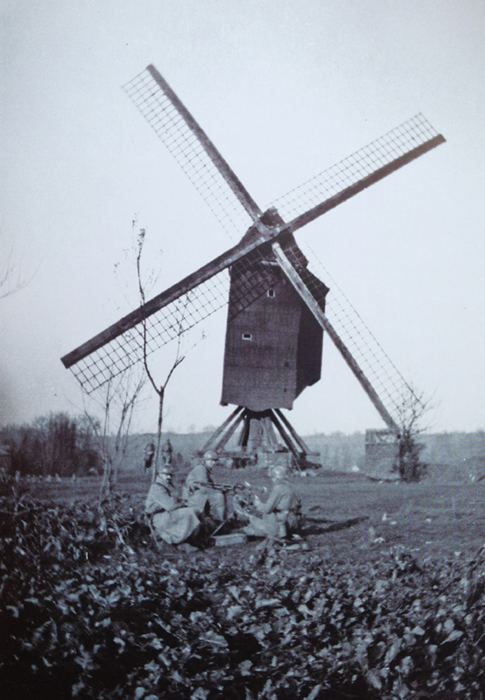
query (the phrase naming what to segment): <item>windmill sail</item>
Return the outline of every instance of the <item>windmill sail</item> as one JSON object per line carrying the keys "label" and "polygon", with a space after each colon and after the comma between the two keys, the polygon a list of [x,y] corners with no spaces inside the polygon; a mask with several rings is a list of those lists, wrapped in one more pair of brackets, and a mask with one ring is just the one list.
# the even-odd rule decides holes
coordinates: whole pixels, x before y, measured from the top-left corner
{"label": "windmill sail", "polygon": [[444,137],[435,130],[422,114],[418,114],[384,135],[275,201],[270,205],[277,209],[280,215],[287,223],[287,229],[293,232],[415,159],[444,142]]}
{"label": "windmill sail", "polygon": [[85,390],[89,393],[178,337],[227,304],[229,293],[229,279],[228,268],[237,261],[241,270],[245,270],[251,283],[242,288],[238,301],[237,310],[242,311],[264,293],[271,282],[271,269],[263,277],[260,273],[261,246],[257,240],[246,240],[236,246],[152,299],[76,349],[61,358],[65,367],[70,368]]}
{"label": "windmill sail", "polygon": [[[150,355],[226,305],[229,287],[229,278],[227,269],[200,284],[195,292],[191,290],[182,294],[133,326],[124,331],[115,333],[111,339],[103,341],[104,332],[76,350],[62,358],[63,364],[71,370],[87,393],[90,393]],[[77,359],[75,355],[84,355]],[[118,324],[114,324],[118,332]]]}
{"label": "windmill sail", "polygon": [[327,318],[365,375],[396,424],[401,424],[405,418],[403,412],[406,408],[405,404],[412,398],[411,404],[415,405],[420,400],[414,394],[413,389],[394,364],[354,307],[339,287],[328,271],[316,257],[305,250],[310,260],[310,266],[313,271],[320,276],[324,276],[331,288],[325,312]]}
{"label": "windmill sail", "polygon": [[388,427],[395,433],[399,433],[399,427],[406,419],[405,411],[411,406],[419,403],[419,397],[415,395],[413,389],[404,378],[360,316],[327,271],[314,255],[305,254],[310,260],[309,270],[314,272],[314,278],[323,277],[331,284],[331,291],[324,309],[321,304],[319,287],[309,277],[303,277],[291,262],[291,250],[282,250],[278,243],[274,243],[273,248],[276,257],[284,272],[294,287],[306,302],[317,320],[330,337]]}
{"label": "windmill sail", "polygon": [[154,66],[150,65],[125,86],[125,91],[165,145],[212,211],[230,237],[239,239],[252,223],[258,224],[262,212],[224,159],[193,117]]}

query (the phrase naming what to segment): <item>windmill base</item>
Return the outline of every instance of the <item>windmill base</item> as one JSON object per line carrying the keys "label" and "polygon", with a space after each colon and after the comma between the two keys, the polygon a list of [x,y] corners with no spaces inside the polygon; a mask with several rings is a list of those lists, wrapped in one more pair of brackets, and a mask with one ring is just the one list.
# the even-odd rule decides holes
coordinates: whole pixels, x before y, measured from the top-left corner
{"label": "windmill base", "polygon": [[[226,465],[234,468],[250,466],[267,467],[271,465],[282,465],[295,469],[316,468],[321,465],[312,462],[307,458],[319,456],[309,452],[307,447],[280,409],[270,409],[260,412],[239,406],[220,427],[216,430],[198,453],[202,455],[209,450],[213,450],[217,452],[221,460],[225,460]],[[283,444],[279,441],[278,436],[283,440]]]}

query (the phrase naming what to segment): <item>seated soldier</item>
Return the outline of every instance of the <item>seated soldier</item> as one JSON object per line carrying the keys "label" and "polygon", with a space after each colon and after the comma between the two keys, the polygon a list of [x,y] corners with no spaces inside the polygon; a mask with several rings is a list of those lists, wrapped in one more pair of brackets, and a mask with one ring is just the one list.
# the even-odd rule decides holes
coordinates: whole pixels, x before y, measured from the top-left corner
{"label": "seated soldier", "polygon": [[301,512],[301,505],[300,500],[288,478],[287,468],[281,465],[270,467],[270,475],[274,484],[273,488],[266,502],[262,502],[256,494],[254,498],[254,504],[257,510],[262,513],[262,517],[251,515],[235,504],[235,512],[249,520],[249,524],[244,528],[244,532],[249,535],[272,538],[285,538],[292,532],[298,529]]}
{"label": "seated soldier", "polygon": [[203,461],[196,464],[187,476],[182,494],[186,503],[195,510],[199,515],[209,515],[216,520],[221,521],[225,520],[226,516],[226,498],[224,493],[216,488],[212,475],[213,466],[217,462],[218,456],[215,451],[210,450],[204,454]]}
{"label": "seated soldier", "polygon": [[155,481],[150,488],[146,500],[145,511],[156,534],[167,543],[176,545],[188,541],[195,544],[195,540],[200,529],[200,521],[193,507],[184,507],[172,493],[172,484],[173,472],[170,462],[160,465]]}

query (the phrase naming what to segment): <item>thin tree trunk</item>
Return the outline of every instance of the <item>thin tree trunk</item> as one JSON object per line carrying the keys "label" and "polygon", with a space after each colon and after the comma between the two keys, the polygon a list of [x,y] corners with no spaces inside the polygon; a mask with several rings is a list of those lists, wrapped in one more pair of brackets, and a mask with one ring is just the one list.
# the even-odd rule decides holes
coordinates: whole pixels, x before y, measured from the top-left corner
{"label": "thin tree trunk", "polygon": [[159,459],[161,448],[162,425],[163,423],[163,409],[165,386],[161,385],[158,391],[159,399],[159,407],[157,427],[157,440],[155,458],[153,463],[152,472],[152,483],[155,481],[158,469]]}

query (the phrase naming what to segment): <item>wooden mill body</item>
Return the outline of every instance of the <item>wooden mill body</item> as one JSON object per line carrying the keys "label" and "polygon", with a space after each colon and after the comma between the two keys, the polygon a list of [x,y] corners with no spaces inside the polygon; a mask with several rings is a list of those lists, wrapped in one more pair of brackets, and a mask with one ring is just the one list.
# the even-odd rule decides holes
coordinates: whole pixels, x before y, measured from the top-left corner
{"label": "wooden mill body", "polygon": [[[245,262],[232,266],[224,360],[223,383],[221,405],[234,404],[257,412],[279,408],[291,409],[294,401],[306,387],[314,384],[320,379],[323,337],[323,330],[303,300],[268,255],[248,266]],[[296,248],[300,272],[314,288],[318,289],[319,304],[324,312],[327,287],[306,268],[306,261],[292,239],[294,252]],[[248,288],[254,289],[257,276],[260,293],[253,303],[239,311],[240,301]]]}

